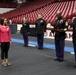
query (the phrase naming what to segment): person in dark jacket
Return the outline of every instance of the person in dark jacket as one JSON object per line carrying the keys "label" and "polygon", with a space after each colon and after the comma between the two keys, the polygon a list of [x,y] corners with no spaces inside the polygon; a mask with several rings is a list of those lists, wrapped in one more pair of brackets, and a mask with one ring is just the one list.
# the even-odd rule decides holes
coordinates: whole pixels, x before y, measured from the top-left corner
{"label": "person in dark jacket", "polygon": [[46,22],[43,18],[42,20],[42,15],[40,14],[38,14],[38,18],[35,23],[36,27],[35,26],[36,32],[37,37],[38,49],[43,49],[43,45],[44,37],[44,32],[46,32]]}
{"label": "person in dark jacket", "polygon": [[20,32],[22,34],[24,41],[24,47],[27,47],[28,45],[28,40],[29,28],[29,23],[25,17],[24,16],[22,26]]}
{"label": "person in dark jacket", "polygon": [[54,29],[52,30],[53,34],[55,31],[55,45],[56,53],[56,57],[55,61],[59,61],[60,62],[64,60],[64,51],[65,41],[66,35],[65,31],[67,30],[68,26],[68,21],[64,19],[61,15],[61,11],[57,11],[56,16],[57,18],[54,23]]}

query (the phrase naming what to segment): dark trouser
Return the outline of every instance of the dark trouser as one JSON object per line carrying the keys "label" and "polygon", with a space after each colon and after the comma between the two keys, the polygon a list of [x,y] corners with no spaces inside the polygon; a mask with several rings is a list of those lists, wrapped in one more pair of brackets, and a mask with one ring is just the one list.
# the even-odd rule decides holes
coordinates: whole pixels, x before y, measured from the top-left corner
{"label": "dark trouser", "polygon": [[56,54],[57,59],[64,60],[64,49],[65,41],[63,40],[55,40],[55,44]]}
{"label": "dark trouser", "polygon": [[1,42],[1,57],[2,61],[4,58],[7,59],[8,59],[8,51],[10,46],[10,42]]}
{"label": "dark trouser", "polygon": [[28,46],[28,32],[22,34],[23,36],[24,42],[24,46]]}
{"label": "dark trouser", "polygon": [[73,44],[75,56],[75,63],[76,61],[76,40],[73,39]]}
{"label": "dark trouser", "polygon": [[44,34],[37,34],[37,38],[38,48],[43,48],[43,44],[44,38]]}

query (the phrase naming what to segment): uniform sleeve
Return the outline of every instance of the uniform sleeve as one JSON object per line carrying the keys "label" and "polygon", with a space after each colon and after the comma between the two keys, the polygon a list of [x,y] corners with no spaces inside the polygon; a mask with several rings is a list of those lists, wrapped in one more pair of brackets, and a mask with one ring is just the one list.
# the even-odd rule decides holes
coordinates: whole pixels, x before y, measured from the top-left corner
{"label": "uniform sleeve", "polygon": [[76,17],[70,25],[70,28],[73,28],[74,25],[75,27],[76,23]]}
{"label": "uniform sleeve", "polygon": [[35,32],[37,28],[37,19],[35,22]]}
{"label": "uniform sleeve", "polygon": [[44,21],[44,32],[46,32],[46,25],[47,25],[46,21]]}
{"label": "uniform sleeve", "polygon": [[54,29],[55,29],[57,25],[56,24],[57,20],[55,20],[53,24]]}
{"label": "uniform sleeve", "polygon": [[70,23],[68,27],[71,28],[73,28],[73,23]]}
{"label": "uniform sleeve", "polygon": [[52,23],[53,29],[51,31],[54,35],[55,30],[54,32],[55,25],[55,21]]}
{"label": "uniform sleeve", "polygon": [[30,25],[29,27],[30,23],[28,21],[28,27],[27,28],[28,30],[26,31],[30,32]]}
{"label": "uniform sleeve", "polygon": [[23,27],[21,27],[20,29],[20,33],[21,35],[23,31],[22,30]]}
{"label": "uniform sleeve", "polygon": [[57,25],[56,26],[57,19],[52,23],[53,29],[52,28],[51,32],[54,33]]}
{"label": "uniform sleeve", "polygon": [[72,28],[75,24],[76,26],[76,17],[71,24],[70,28],[71,26]]}
{"label": "uniform sleeve", "polygon": [[61,30],[60,28],[60,32],[64,32],[68,30],[68,25],[69,25],[68,21],[64,19],[64,26]]}

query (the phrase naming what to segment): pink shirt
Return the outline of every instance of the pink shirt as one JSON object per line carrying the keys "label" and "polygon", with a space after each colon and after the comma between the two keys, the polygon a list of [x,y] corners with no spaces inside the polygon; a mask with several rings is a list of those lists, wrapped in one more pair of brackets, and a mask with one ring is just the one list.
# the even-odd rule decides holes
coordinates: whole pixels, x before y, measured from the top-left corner
{"label": "pink shirt", "polygon": [[3,27],[1,24],[0,26],[0,42],[10,42],[11,41],[10,30],[9,26]]}

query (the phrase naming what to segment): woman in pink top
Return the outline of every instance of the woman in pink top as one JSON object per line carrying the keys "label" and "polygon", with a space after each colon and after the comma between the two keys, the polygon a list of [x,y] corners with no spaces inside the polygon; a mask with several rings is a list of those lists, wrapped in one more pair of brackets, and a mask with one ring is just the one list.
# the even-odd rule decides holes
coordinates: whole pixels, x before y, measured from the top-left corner
{"label": "woman in pink top", "polygon": [[0,28],[0,36],[1,50],[1,56],[2,62],[2,66],[6,66],[11,65],[8,61],[8,51],[10,46],[11,38],[10,33],[10,29],[8,25],[7,27],[7,19],[6,18],[2,18],[0,21],[0,25],[1,23]]}

